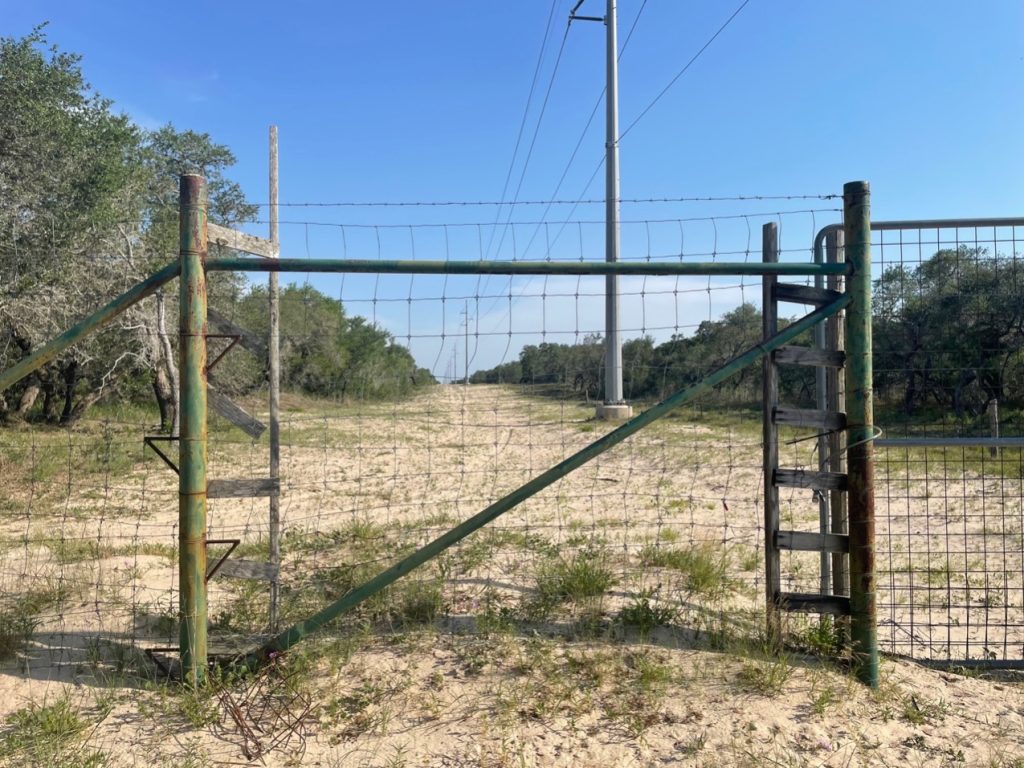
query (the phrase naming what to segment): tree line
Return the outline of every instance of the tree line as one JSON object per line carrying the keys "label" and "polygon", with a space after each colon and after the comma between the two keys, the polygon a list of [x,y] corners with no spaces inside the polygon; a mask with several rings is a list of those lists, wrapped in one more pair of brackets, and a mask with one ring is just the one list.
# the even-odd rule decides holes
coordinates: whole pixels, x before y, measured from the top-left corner
{"label": "tree line", "polygon": [[[43,26],[21,38],[0,38],[0,369],[7,368],[95,309],[178,256],[178,177],[185,173],[202,173],[209,184],[209,221],[232,227],[255,218],[256,207],[246,202],[242,189],[225,175],[236,160],[230,149],[204,133],[167,126],[145,131],[92,88],[83,75],[80,57],[48,43]],[[66,425],[73,423],[103,398],[156,399],[164,429],[173,430],[177,422],[177,291],[171,287],[134,306],[108,329],[90,337],[6,393],[0,393],[0,419],[32,417]],[[285,385],[310,394],[345,397],[392,397],[434,381],[388,333],[359,317],[347,316],[340,303],[309,288],[285,287],[282,292],[282,365]],[[266,337],[268,308],[266,290],[249,286],[241,276],[212,272],[208,277],[211,305]],[[233,353],[225,364],[232,374],[220,377],[238,392],[263,385],[267,360]]]}
{"label": "tree line", "polygon": [[[702,321],[691,336],[677,334],[659,345],[649,335],[623,342],[623,392],[626,400],[657,400],[683,388],[700,382],[702,378],[754,344],[761,338],[762,320],[760,310],[750,303],[745,303],[716,320]],[[599,334],[591,334],[578,344],[545,343],[525,346],[517,359],[488,370],[478,371],[470,377],[471,383],[493,383],[502,382],[543,386],[552,394],[571,395],[600,400],[604,395],[604,342]],[[752,404],[760,400],[762,383],[761,365],[746,367],[715,388],[707,401],[716,404]],[[806,369],[788,367],[780,371],[780,391],[786,400],[795,404],[811,402],[815,377]]]}
{"label": "tree line", "polygon": [[[940,250],[918,264],[888,267],[873,285],[873,376],[876,404],[910,419],[925,420],[947,412],[963,421],[981,416],[995,400],[1010,409],[1024,409],[1024,270],[1015,255],[998,255],[976,246]],[[676,335],[658,345],[649,336],[630,340],[623,343],[623,388],[626,399],[657,400],[692,384],[762,338],[761,310],[746,303],[718,319],[702,322],[691,336]],[[590,335],[579,344],[545,344],[525,346],[517,359],[472,375],[471,382],[545,385],[549,391],[596,399],[603,398],[603,342],[599,335]],[[757,405],[761,396],[761,365],[750,366],[716,388],[709,402]],[[780,399],[797,406],[813,403],[813,371],[784,365],[780,369]],[[810,344],[809,333],[794,343]]]}

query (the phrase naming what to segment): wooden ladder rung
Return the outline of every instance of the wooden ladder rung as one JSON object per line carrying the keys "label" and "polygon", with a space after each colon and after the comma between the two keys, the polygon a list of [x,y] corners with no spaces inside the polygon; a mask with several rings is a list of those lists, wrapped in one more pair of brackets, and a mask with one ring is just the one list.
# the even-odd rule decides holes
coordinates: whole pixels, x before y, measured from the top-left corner
{"label": "wooden ladder rung", "polygon": [[782,346],[774,352],[774,361],[778,364],[796,365],[835,368],[842,368],[845,363],[845,355],[844,351],[796,346]]}
{"label": "wooden ladder rung", "polygon": [[775,424],[783,424],[804,427],[812,427],[830,430],[840,430],[846,428],[846,413],[808,409],[788,408],[776,407],[773,412],[773,416]]}
{"label": "wooden ladder rung", "polygon": [[776,469],[774,476],[775,485],[781,487],[788,487],[803,488],[824,491],[846,491],[848,486],[847,474],[835,472],[824,472],[794,469]]}
{"label": "wooden ladder rung", "polygon": [[244,498],[267,497],[278,495],[280,487],[279,479],[271,478],[256,478],[254,479],[219,479],[209,480],[207,486],[207,497],[215,499],[220,498]]}
{"label": "wooden ladder rung", "polygon": [[210,408],[254,439],[258,439],[266,429],[266,425],[247,412],[222,393],[210,386],[207,394]]}
{"label": "wooden ladder rung", "polygon": [[810,532],[778,530],[775,536],[776,548],[780,550],[843,553],[849,553],[849,540],[846,534],[826,534]]}
{"label": "wooden ladder rung", "polygon": [[849,597],[834,595],[806,594],[797,593],[780,593],[778,597],[778,604],[780,609],[792,612],[800,612],[839,615],[850,615],[851,611]]}
{"label": "wooden ladder rung", "polygon": [[774,297],[777,302],[783,302],[796,303],[820,307],[831,303],[841,298],[843,294],[837,291],[826,289],[821,289],[810,286],[782,283],[776,283],[774,290]]}
{"label": "wooden ladder rung", "polygon": [[233,578],[268,581],[276,581],[280,567],[272,563],[237,559],[227,559],[217,568],[215,575],[221,575]]}
{"label": "wooden ladder rung", "polygon": [[224,315],[212,308],[208,308],[208,319],[210,324],[224,333],[239,337],[239,342],[242,347],[261,357],[265,357],[267,353],[267,347],[266,342],[255,334],[237,325]]}

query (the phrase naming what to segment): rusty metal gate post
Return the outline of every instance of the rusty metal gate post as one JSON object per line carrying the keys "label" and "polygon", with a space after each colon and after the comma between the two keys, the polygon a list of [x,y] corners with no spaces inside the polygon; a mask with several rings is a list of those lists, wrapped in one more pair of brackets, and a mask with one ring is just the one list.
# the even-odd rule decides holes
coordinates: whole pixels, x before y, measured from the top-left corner
{"label": "rusty metal gate post", "polygon": [[180,240],[180,306],[179,310],[180,360],[179,501],[180,641],[180,654],[183,681],[197,686],[205,680],[207,668],[206,528],[207,522],[207,303],[205,268],[207,252],[207,191],[205,179],[197,175],[187,175],[180,178],[179,234]]}
{"label": "rusty metal gate post", "polygon": [[856,675],[861,681],[873,687],[878,686],[878,662],[875,568],[875,526],[873,452],[874,427],[873,423],[872,354],[870,186],[867,182],[857,181],[844,184],[844,232],[846,260],[852,269],[847,281],[847,293],[852,300],[846,312],[846,364],[848,503],[850,566],[851,638]]}

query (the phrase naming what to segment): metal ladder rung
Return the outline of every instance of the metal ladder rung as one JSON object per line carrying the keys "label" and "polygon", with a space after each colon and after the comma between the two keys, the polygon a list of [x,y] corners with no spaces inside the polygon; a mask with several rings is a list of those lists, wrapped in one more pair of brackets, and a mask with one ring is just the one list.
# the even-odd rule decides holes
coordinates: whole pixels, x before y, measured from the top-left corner
{"label": "metal ladder rung", "polygon": [[805,409],[776,407],[773,411],[773,420],[775,424],[781,424],[805,427],[811,427],[829,430],[840,430],[846,427],[846,413],[819,410],[815,409]]}
{"label": "metal ladder rung", "polygon": [[780,593],[777,597],[777,602],[780,609],[792,612],[800,612],[839,615],[841,616],[850,615],[850,598],[836,595],[829,595],[794,593]]}
{"label": "metal ladder rung", "polygon": [[779,487],[788,487],[803,488],[824,491],[846,491],[848,486],[848,476],[844,473],[813,471],[794,469],[776,469],[774,475],[774,484]]}
{"label": "metal ladder rung", "polygon": [[797,531],[786,531],[780,530],[776,532],[775,541],[776,548],[780,550],[795,551],[849,553],[849,538],[844,534],[822,533]]}
{"label": "metal ladder rung", "polygon": [[774,361],[778,364],[796,365],[833,368],[843,368],[845,363],[845,355],[844,351],[796,346],[784,346],[774,352]]}
{"label": "metal ladder rung", "polygon": [[843,294],[837,291],[795,284],[777,283],[774,288],[774,297],[776,302],[798,303],[818,307],[827,305],[841,298]]}

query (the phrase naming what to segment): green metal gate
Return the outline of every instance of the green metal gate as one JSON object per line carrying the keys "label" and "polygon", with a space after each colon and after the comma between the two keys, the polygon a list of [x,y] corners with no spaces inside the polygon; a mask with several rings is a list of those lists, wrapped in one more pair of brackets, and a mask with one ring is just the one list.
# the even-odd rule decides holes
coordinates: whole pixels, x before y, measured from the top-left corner
{"label": "green metal gate", "polygon": [[[180,276],[181,317],[180,322],[182,428],[179,442],[180,604],[180,650],[184,679],[196,684],[204,680],[207,670],[207,493],[207,335],[206,274],[211,271],[512,275],[749,275],[771,280],[781,276],[845,277],[845,290],[822,300],[814,310],[781,330],[773,329],[761,342],[738,355],[693,386],[680,390],[526,483],[306,619],[287,628],[244,658],[254,664],[285,650],[546,487],[743,369],[773,353],[845,309],[848,410],[845,429],[849,444],[848,459],[851,646],[859,677],[870,685],[877,685],[877,657],[874,592],[874,516],[872,490],[872,438],[869,192],[866,182],[851,182],[844,187],[845,209],[846,261],[842,263],[742,263],[407,261],[207,258],[208,233],[205,180],[188,175],[181,180],[179,263],[169,265],[0,375],[1,392],[172,279]],[[769,580],[768,609],[770,628],[782,599]]]}

